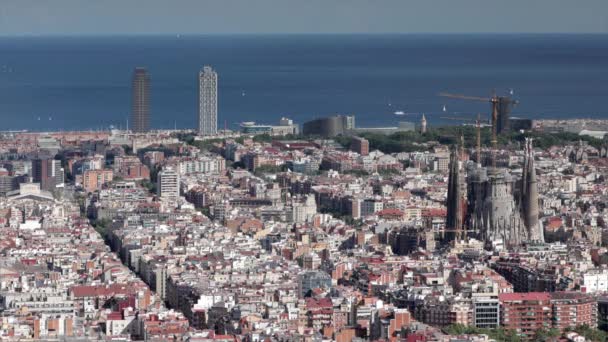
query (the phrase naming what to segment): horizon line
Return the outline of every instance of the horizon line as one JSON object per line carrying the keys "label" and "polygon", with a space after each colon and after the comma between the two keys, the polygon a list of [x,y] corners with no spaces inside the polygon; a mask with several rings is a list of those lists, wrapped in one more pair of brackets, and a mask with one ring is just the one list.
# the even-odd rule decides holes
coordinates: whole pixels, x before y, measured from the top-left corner
{"label": "horizon line", "polygon": [[438,36],[442,35],[447,36],[519,36],[532,35],[536,36],[593,35],[608,35],[608,32],[284,32],[219,32],[213,33],[171,32],[130,33],[126,32],[120,33],[42,33],[0,34],[0,38],[25,38],[48,37],[52,38],[71,37],[169,37],[182,36],[186,37],[203,36],[390,36]]}

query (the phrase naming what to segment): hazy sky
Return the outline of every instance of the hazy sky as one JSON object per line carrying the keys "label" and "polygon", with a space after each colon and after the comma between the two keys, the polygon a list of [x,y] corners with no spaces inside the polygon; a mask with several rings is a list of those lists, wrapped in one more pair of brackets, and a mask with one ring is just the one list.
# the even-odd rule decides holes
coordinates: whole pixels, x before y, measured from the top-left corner
{"label": "hazy sky", "polygon": [[583,32],[608,33],[608,0],[0,0],[0,35],[83,34],[222,33],[347,33],[352,32],[369,33],[392,32],[400,33],[443,32],[537,32],[568,33]]}

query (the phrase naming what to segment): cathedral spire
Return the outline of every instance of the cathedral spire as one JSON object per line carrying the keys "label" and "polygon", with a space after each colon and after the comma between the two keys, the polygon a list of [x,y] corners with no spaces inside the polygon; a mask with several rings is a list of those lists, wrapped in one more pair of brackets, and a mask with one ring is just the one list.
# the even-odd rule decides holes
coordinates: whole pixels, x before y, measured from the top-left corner
{"label": "cathedral spire", "polygon": [[448,233],[444,236],[446,241],[451,241],[455,239],[461,239],[463,224],[463,212],[462,177],[460,167],[459,147],[455,146],[452,150],[450,158],[448,182],[447,209],[446,226],[445,228]]}
{"label": "cathedral spire", "polygon": [[536,173],[534,165],[533,140],[526,138],[525,147],[524,167],[522,175],[522,197],[523,215],[525,226],[528,231],[528,235],[531,241],[543,242],[544,240],[543,234],[539,223],[539,215],[538,190],[536,177]]}

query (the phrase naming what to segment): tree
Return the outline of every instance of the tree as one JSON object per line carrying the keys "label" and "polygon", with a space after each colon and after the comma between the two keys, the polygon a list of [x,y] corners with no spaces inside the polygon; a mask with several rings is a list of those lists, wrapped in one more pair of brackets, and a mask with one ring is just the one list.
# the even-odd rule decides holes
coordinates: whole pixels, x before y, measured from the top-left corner
{"label": "tree", "polygon": [[273,138],[273,137],[266,133],[264,134],[262,134],[254,136],[253,139],[254,142],[261,142],[268,143],[272,142]]}
{"label": "tree", "polygon": [[98,233],[105,239],[106,239],[109,234],[111,221],[108,219],[103,219],[95,220],[91,221],[91,224]]}
{"label": "tree", "polygon": [[76,194],[75,192],[74,198],[78,204],[80,209],[80,213],[84,216],[86,213],[86,194],[85,194],[81,192],[77,192]]}
{"label": "tree", "polygon": [[541,329],[537,330],[532,340],[534,341],[541,342],[550,341],[555,339],[561,335],[560,331],[558,329],[552,328],[550,329]]}
{"label": "tree", "polygon": [[274,174],[283,171],[283,169],[281,166],[269,165],[262,165],[260,166],[255,168],[254,173],[258,177],[264,174]]}
{"label": "tree", "polygon": [[202,140],[196,141],[198,140],[193,140],[191,144],[192,145],[202,150],[210,150],[216,143],[220,143],[224,141],[224,139],[218,138],[214,139],[210,139]]}
{"label": "tree", "polygon": [[211,214],[210,207],[206,206],[207,207],[198,208],[196,209],[204,215],[210,218],[211,218]]}
{"label": "tree", "polygon": [[353,169],[349,170],[346,170],[341,173],[345,174],[349,174],[354,175],[361,177],[363,176],[367,176],[370,174],[366,171],[361,169]]}
{"label": "tree", "polygon": [[573,329],[573,331],[583,336],[588,340],[596,342],[596,341],[600,342],[604,342],[608,340],[608,335],[606,332],[596,329],[592,328],[587,325],[581,325]]}
{"label": "tree", "polygon": [[142,186],[146,188],[149,192],[154,194],[157,192],[157,188],[156,183],[152,182],[148,180],[143,180],[141,183]]}
{"label": "tree", "polygon": [[133,154],[133,150],[131,146],[127,145],[122,145],[122,147],[126,155],[131,155]]}
{"label": "tree", "polygon": [[455,335],[470,334],[474,335],[483,334],[487,335],[491,338],[503,342],[519,342],[523,340],[512,330],[508,330],[503,328],[491,329],[483,329],[470,326],[466,326],[461,324],[453,324],[443,329],[448,335]]}
{"label": "tree", "polygon": [[232,163],[232,168],[237,169],[246,169],[246,165],[241,161],[236,162]]}
{"label": "tree", "polygon": [[384,168],[379,170],[378,169],[378,174],[382,175],[383,176],[388,176],[393,175],[400,174],[400,171],[396,169],[392,168]]}

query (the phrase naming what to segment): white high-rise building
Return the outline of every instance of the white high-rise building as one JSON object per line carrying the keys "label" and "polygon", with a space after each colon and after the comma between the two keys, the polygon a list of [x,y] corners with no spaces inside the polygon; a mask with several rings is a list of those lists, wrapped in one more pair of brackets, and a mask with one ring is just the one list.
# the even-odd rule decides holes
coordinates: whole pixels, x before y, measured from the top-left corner
{"label": "white high-rise building", "polygon": [[159,172],[157,178],[157,192],[159,197],[168,199],[172,200],[176,200],[179,198],[180,188],[180,178],[179,174],[172,168],[165,168]]}
{"label": "white high-rise building", "polygon": [[199,74],[199,125],[198,130],[200,135],[213,135],[217,133],[217,113],[218,109],[217,94],[217,83],[218,77],[216,72],[209,66],[204,66],[202,71]]}
{"label": "white high-rise building", "polygon": [[317,214],[317,207],[315,199],[313,195],[308,195],[304,202],[297,202],[293,203],[292,208],[292,222],[297,223],[302,223],[311,222],[315,214]]}

